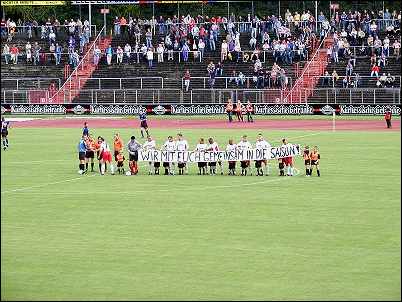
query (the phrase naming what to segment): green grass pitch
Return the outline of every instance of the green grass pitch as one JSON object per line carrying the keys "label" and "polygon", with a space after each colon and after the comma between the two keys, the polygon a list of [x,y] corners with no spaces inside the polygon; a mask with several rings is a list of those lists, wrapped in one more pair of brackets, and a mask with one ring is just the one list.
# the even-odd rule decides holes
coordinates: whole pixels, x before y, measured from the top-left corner
{"label": "green grass pitch", "polygon": [[[10,148],[1,155],[1,300],[262,300],[401,300],[401,247],[400,243],[401,181],[400,132],[360,132],[262,131],[271,145],[278,145],[280,138],[287,136],[292,143],[320,146],[322,177],[305,178],[302,158],[295,161],[301,175],[278,178],[277,164],[271,164],[271,176],[197,176],[195,164],[191,169],[192,176],[147,176],[144,163],[138,176],[120,176],[78,175],[77,144],[82,129],[63,129],[15,128],[10,130]],[[222,148],[232,136],[239,142],[241,134],[247,134],[254,144],[258,130],[187,130],[182,131],[192,148],[199,137],[214,136]],[[176,135],[177,130],[153,128],[152,133],[159,147],[169,134]],[[91,129],[95,135],[103,135],[111,142],[114,129]],[[123,128],[120,132],[126,144],[131,132]]]}

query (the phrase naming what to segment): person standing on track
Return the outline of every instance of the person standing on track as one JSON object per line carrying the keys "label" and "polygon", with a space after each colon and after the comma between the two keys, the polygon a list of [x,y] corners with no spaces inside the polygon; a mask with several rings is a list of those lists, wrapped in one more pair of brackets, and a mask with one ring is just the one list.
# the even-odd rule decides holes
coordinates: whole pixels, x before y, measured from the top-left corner
{"label": "person standing on track", "polygon": [[247,122],[253,122],[253,118],[252,116],[253,110],[254,112],[253,106],[250,101],[248,101],[246,107],[247,118]]}
{"label": "person standing on track", "polygon": [[241,121],[244,122],[243,115],[243,106],[240,100],[238,100],[236,105],[236,109],[235,109],[237,117],[239,122]]}
{"label": "person standing on track", "polygon": [[233,120],[232,116],[233,112],[233,104],[231,99],[228,99],[228,103],[226,105],[226,110],[228,117],[228,121],[231,123]]}
{"label": "person standing on track", "polygon": [[148,137],[149,135],[147,120],[147,116],[146,111],[144,111],[139,114],[140,123],[140,127],[141,133],[142,138],[144,138],[144,130],[146,133]]}
{"label": "person standing on track", "polygon": [[6,118],[2,117],[1,130],[2,142],[3,146],[3,150],[5,150],[9,147],[8,136],[8,130],[10,127],[10,123],[9,121],[5,121],[5,119]]}
{"label": "person standing on track", "polygon": [[84,126],[82,130],[84,132],[82,133],[84,136],[88,136],[89,134],[89,129],[87,123],[88,122],[84,122]]}
{"label": "person standing on track", "polygon": [[389,107],[387,107],[385,111],[385,115],[384,117],[386,122],[387,128],[392,128],[391,120],[392,118],[392,113]]}

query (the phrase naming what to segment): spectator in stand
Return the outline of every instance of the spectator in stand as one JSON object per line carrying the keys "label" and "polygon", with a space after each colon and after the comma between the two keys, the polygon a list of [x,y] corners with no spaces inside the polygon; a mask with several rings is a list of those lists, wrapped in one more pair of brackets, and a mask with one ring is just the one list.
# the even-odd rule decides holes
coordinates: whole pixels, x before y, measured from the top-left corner
{"label": "spectator in stand", "polygon": [[75,50],[73,53],[73,67],[74,69],[77,68],[78,64],[79,64],[80,58],[78,51]]}
{"label": "spectator in stand", "polygon": [[201,57],[200,59],[202,60],[204,56],[205,42],[204,43],[203,39],[199,39],[198,46],[198,48],[200,52],[200,57]]}
{"label": "spectator in stand", "polygon": [[322,78],[322,85],[325,86],[325,85],[329,87],[331,84],[331,76],[327,70]]}
{"label": "spectator in stand", "polygon": [[152,34],[151,29],[148,29],[145,36],[146,36],[146,44],[147,48],[151,48],[152,46]]}
{"label": "spectator in stand", "polygon": [[[49,52],[51,56],[50,60],[53,61],[53,57],[55,60],[56,56],[55,49],[56,49],[55,45],[52,43],[49,48]],[[56,64],[56,59],[55,62]]]}
{"label": "spectator in stand", "polygon": [[127,28],[127,21],[124,17],[123,15],[120,19],[120,23],[119,21],[120,25],[122,34],[125,35]]}
{"label": "spectator in stand", "polygon": [[190,50],[188,45],[187,42],[185,42],[181,50],[182,54],[183,61],[186,62],[188,61],[189,53]]}
{"label": "spectator in stand", "polygon": [[38,42],[35,42],[33,49],[33,57],[34,65],[37,65],[39,63],[41,47],[38,44]]}
{"label": "spectator in stand", "polygon": [[94,54],[93,59],[94,57],[94,65],[97,66],[99,62],[101,54],[101,50],[100,50],[98,45],[96,45],[94,50]]}
{"label": "spectator in stand", "polygon": [[396,77],[392,76],[391,75],[389,72],[387,78],[386,82],[386,86],[392,88],[394,88],[395,78]]}
{"label": "spectator in stand", "polygon": [[31,63],[32,61],[32,47],[29,41],[28,41],[25,46],[26,60],[27,63]]}
{"label": "spectator in stand", "polygon": [[385,67],[387,63],[387,59],[384,53],[383,52],[379,60],[378,61],[378,65],[382,68],[384,68]]}
{"label": "spectator in stand", "polygon": [[342,81],[342,87],[344,88],[348,88],[348,82],[349,84],[348,78],[349,77],[345,76]]}
{"label": "spectator in stand", "polygon": [[373,65],[373,67],[371,69],[371,77],[376,76],[377,78],[379,77],[380,67],[377,65]]}
{"label": "spectator in stand", "polygon": [[146,53],[146,57],[148,61],[148,67],[151,68],[153,67],[153,53],[152,48],[148,48],[148,51]]}
{"label": "spectator in stand", "polygon": [[222,62],[226,60],[227,59],[228,49],[228,45],[226,41],[227,40],[223,40],[222,44],[221,45],[221,60]]}
{"label": "spectator in stand", "polygon": [[48,35],[49,40],[49,44],[53,44],[52,43],[54,44],[56,41],[56,35],[53,30],[50,30],[49,37]]}
{"label": "spectator in stand", "polygon": [[131,56],[132,49],[130,45],[131,44],[126,43],[126,45],[124,47],[124,51],[126,58],[127,65],[128,64],[130,64]]}
{"label": "spectator in stand", "polygon": [[211,61],[207,67],[207,71],[209,76],[209,83],[211,88],[213,88],[215,81],[215,74],[216,76],[215,70],[215,66],[213,62]]}
{"label": "spectator in stand", "polygon": [[107,65],[111,65],[113,53],[113,49],[112,49],[111,45],[108,45],[108,46],[105,51],[106,58],[107,64]]}
{"label": "spectator in stand", "polygon": [[187,93],[189,89],[191,76],[189,70],[187,69],[184,75],[184,80],[185,90]]}
{"label": "spectator in stand", "polygon": [[255,50],[257,42],[256,38],[253,36],[252,36],[249,41],[250,48],[253,50]]}
{"label": "spectator in stand", "polygon": [[245,82],[246,78],[245,80],[245,75],[240,71],[237,78],[236,79],[236,85],[239,86],[244,86]]}
{"label": "spectator in stand", "polygon": [[346,76],[351,76],[353,72],[353,66],[351,62],[349,61],[346,67]]}
{"label": "spectator in stand", "polygon": [[148,50],[145,44],[142,44],[142,48],[141,46],[140,50],[145,61],[146,62],[148,62],[147,57],[147,52]]}
{"label": "spectator in stand", "polygon": [[199,54],[197,46],[196,40],[194,39],[192,48],[194,60],[195,62],[198,59],[199,55]]}
{"label": "spectator in stand", "polygon": [[122,64],[123,60],[124,51],[123,50],[120,45],[119,45],[116,50],[117,59],[116,60],[117,64]]}
{"label": "spectator in stand", "polygon": [[57,42],[56,44],[55,49],[55,64],[58,65],[60,64],[61,60],[62,49],[61,44],[60,46]]}
{"label": "spectator in stand", "polygon": [[12,64],[17,64],[18,62],[19,51],[18,47],[15,46],[17,45],[13,45],[10,50],[11,60],[14,63]]}
{"label": "spectator in stand", "polygon": [[114,35],[116,36],[120,36],[121,32],[120,21],[118,17],[116,15],[114,22],[113,21],[114,27]]}
{"label": "spectator in stand", "polygon": [[163,63],[164,61],[163,55],[164,53],[164,48],[161,43],[159,44],[158,45],[158,46],[156,50],[157,51],[158,63]]}
{"label": "spectator in stand", "polygon": [[386,73],[384,73],[380,76],[379,80],[380,84],[380,87],[386,87],[387,77]]}
{"label": "spectator in stand", "polygon": [[209,32],[209,46],[211,51],[215,51],[216,50],[216,46],[213,32],[211,29]]}
{"label": "spectator in stand", "polygon": [[232,70],[231,76],[229,78],[228,84],[229,82],[229,84],[233,82],[236,83],[236,78],[237,78],[236,74],[236,70]]}
{"label": "spectator in stand", "polygon": [[240,61],[241,57],[241,51],[242,51],[240,43],[238,40],[236,40],[235,45],[234,51],[236,52],[236,62],[238,63]]}
{"label": "spectator in stand", "polygon": [[393,44],[394,54],[398,59],[400,55],[400,53],[401,43],[397,40],[396,39],[394,43]]}

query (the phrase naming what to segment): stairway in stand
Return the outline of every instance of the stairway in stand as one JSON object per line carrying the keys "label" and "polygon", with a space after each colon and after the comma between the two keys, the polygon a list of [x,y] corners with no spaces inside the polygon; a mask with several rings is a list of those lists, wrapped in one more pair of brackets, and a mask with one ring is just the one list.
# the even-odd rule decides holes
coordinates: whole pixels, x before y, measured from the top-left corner
{"label": "stairway in stand", "polygon": [[[78,67],[76,72],[73,73],[51,100],[52,103],[72,103],[72,100],[79,94],[81,89],[84,87],[87,80],[91,77],[93,73],[98,67],[93,62],[93,48],[89,50],[90,53],[85,54],[84,58]],[[110,37],[99,38],[98,44],[102,54],[111,42],[112,38]]]}
{"label": "stairway in stand", "polygon": [[317,84],[319,80],[319,76],[322,76],[324,73],[328,64],[327,57],[327,47],[332,46],[333,42],[332,34],[331,36],[326,38],[322,44],[322,48],[317,49],[316,53],[313,57],[305,66],[302,71],[300,76],[291,90],[284,100],[284,102],[289,103],[307,103],[308,97],[312,95],[313,91]]}

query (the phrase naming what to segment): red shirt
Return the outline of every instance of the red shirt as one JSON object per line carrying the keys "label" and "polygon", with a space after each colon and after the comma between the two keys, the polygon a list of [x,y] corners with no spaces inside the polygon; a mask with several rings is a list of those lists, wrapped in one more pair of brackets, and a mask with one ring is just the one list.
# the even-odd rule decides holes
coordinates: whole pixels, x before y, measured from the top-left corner
{"label": "red shirt", "polygon": [[253,106],[251,105],[247,105],[246,110],[247,108],[247,112],[253,112]]}
{"label": "red shirt", "polygon": [[385,120],[391,120],[392,113],[390,112],[386,112],[385,115]]}
{"label": "red shirt", "polygon": [[373,66],[372,68],[372,72],[373,70],[375,73],[375,71],[379,72],[380,71],[380,67],[376,65],[377,66]]}
{"label": "red shirt", "polygon": [[19,49],[17,47],[13,47],[10,49],[10,53],[13,54],[18,54],[19,53]]}

